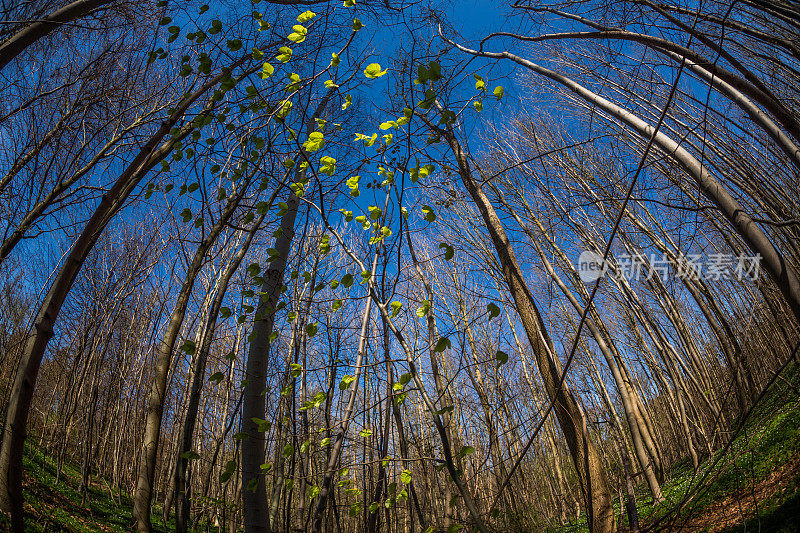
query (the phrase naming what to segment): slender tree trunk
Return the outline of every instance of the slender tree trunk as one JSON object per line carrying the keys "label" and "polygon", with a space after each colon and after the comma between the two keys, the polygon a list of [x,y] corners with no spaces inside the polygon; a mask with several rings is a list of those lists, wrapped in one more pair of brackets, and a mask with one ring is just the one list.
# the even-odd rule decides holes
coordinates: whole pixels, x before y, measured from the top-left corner
{"label": "slender tree trunk", "polygon": [[488,198],[473,178],[468,158],[450,129],[440,130],[456,157],[462,182],[480,211],[498,255],[504,277],[522,323],[535,354],[542,378],[551,401],[555,402],[555,412],[571,452],[585,498],[590,528],[594,532],[612,532],[614,524],[613,507],[609,488],[599,455],[588,434],[585,415],[565,382],[558,388],[561,378],[561,369],[552,352],[552,344],[532,295],[526,283],[504,228]]}
{"label": "slender tree trunk", "polygon": [[184,420],[182,426],[181,445],[178,451],[177,464],[175,471],[175,492],[176,532],[181,533],[188,531],[189,509],[189,497],[188,492],[191,486],[190,472],[188,459],[182,455],[191,451],[192,439],[196,422],[207,357],[210,349],[217,318],[224,299],[229,281],[238,269],[267,213],[277,193],[277,188],[269,202],[268,206],[256,220],[248,232],[244,242],[240,243],[237,251],[221,274],[214,290],[215,294],[209,309],[197,349],[197,355],[193,360],[189,393]]}

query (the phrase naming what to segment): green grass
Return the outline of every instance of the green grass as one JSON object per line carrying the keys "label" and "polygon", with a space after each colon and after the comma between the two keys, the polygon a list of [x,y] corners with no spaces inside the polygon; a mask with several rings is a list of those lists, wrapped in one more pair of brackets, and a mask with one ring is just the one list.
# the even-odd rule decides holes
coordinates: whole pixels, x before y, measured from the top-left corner
{"label": "green grass", "polygon": [[[755,532],[764,533],[800,533],[800,419],[800,367],[792,363],[757,405],[725,454],[719,458],[721,451],[701,464],[698,472],[694,472],[689,456],[669,468],[661,490],[666,501],[655,507],[646,484],[642,483],[637,489],[637,502],[642,528],[657,522],[667,530],[682,525],[691,525],[686,531],[717,531],[721,533]],[[744,522],[725,527],[715,520],[714,510],[728,505],[736,508],[749,498],[750,507]],[[584,516],[579,521],[554,529],[560,533],[574,533],[588,531],[586,520]],[[615,515],[622,518],[621,528],[627,527],[627,516],[620,512],[618,499],[614,498]],[[766,484],[773,472],[781,472],[778,483]],[[675,508],[690,494],[692,499],[676,513]],[[758,494],[753,494],[753,488],[761,489]]]}
{"label": "green grass", "polygon": [[[702,523],[707,522],[707,527],[728,533],[741,531],[788,532],[800,531],[800,478],[796,470],[783,472],[775,486],[765,483],[773,473],[790,468],[800,455],[800,398],[796,384],[800,381],[797,368],[793,367],[784,372],[784,379],[778,381],[757,406],[723,457],[719,457],[720,452],[703,462],[698,472],[694,472],[688,459],[673,466],[662,489],[666,501],[655,508],[643,486],[640,496],[640,520],[644,525],[674,514],[673,508],[689,494],[694,496],[680,511],[676,523],[680,524],[687,520],[702,531]],[[736,506],[745,501],[758,503],[745,514],[750,516],[744,523],[720,529],[715,521],[715,509],[727,505]]]}
{"label": "green grass", "polygon": [[[78,532],[127,532],[131,530],[134,523],[132,515],[132,500],[126,492],[114,489],[101,479],[93,478],[91,485],[88,489],[85,504],[81,504],[82,496],[79,489],[80,483],[80,472],[71,465],[64,463],[60,479],[56,483],[56,465],[54,459],[45,455],[42,451],[26,442],[26,451],[23,461],[26,476],[24,486],[26,532],[57,532],[61,531]],[[154,531],[164,532],[174,530],[173,524],[164,525],[159,508],[151,517]],[[6,529],[8,525],[7,518],[0,513],[0,529]]]}

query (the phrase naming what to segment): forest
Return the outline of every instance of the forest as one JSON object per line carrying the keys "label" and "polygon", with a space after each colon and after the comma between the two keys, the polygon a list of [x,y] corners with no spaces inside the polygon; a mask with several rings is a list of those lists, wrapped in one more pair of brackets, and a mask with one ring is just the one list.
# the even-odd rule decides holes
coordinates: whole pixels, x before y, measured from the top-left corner
{"label": "forest", "polygon": [[787,0],[0,0],[0,529],[12,531],[415,533],[496,532],[799,531],[800,518],[800,5]]}

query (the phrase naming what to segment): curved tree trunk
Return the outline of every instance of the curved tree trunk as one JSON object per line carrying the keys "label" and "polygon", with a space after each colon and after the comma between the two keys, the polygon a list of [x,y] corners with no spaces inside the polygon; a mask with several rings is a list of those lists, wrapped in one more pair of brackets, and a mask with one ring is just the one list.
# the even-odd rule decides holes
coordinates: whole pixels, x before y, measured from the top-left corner
{"label": "curved tree trunk", "polygon": [[[25,343],[10,396],[0,451],[0,508],[12,515],[12,528],[19,531],[23,529],[22,457],[29,409],[41,362],[50,339],[53,335],[54,326],[63,305],[85,261],[107,225],[123,206],[127,198],[153,166],[169,154],[174,144],[188,136],[195,127],[191,122],[185,125],[178,134],[160,144],[182,117],[192,103],[223,77],[220,73],[183,102],[152,136],[102,199],[82,231],[75,241],[62,266],[51,282],[50,288],[41,303],[34,322],[34,326]],[[209,101],[202,112],[207,114],[215,105],[216,101]]]}
{"label": "curved tree trunk", "polygon": [[446,139],[457,160],[459,172],[462,182],[480,211],[498,256],[503,275],[532,348],[550,400],[554,402],[555,412],[569,447],[583,490],[591,532],[613,532],[614,518],[611,495],[600,457],[588,434],[585,415],[566,383],[561,383],[561,368],[552,351],[552,344],[532,295],[527,285],[505,230],[490,201],[473,177],[468,158],[450,129],[439,131]]}

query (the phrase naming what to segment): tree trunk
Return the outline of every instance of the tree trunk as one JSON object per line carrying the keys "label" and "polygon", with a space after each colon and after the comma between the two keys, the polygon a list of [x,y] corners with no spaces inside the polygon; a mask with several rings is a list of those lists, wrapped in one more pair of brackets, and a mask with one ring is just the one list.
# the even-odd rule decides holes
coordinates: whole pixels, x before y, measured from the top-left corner
{"label": "tree trunk", "polygon": [[552,344],[532,295],[526,283],[504,228],[488,198],[473,178],[467,155],[463,151],[451,129],[438,130],[446,139],[457,160],[461,179],[481,214],[497,253],[505,280],[537,360],[541,375],[550,400],[554,402],[555,412],[569,447],[584,494],[591,532],[612,532],[614,524],[614,516],[611,495],[599,455],[589,436],[585,415],[566,383],[561,383],[561,368],[552,351]]}

